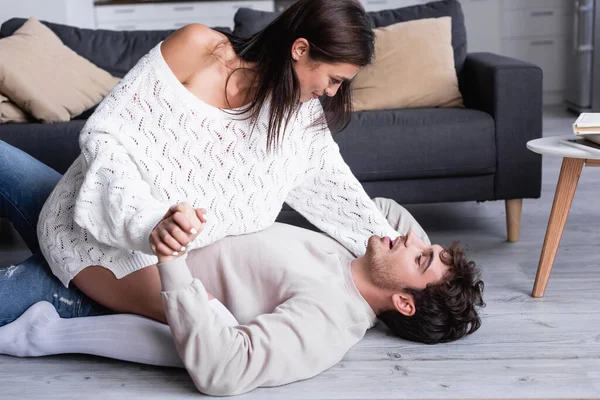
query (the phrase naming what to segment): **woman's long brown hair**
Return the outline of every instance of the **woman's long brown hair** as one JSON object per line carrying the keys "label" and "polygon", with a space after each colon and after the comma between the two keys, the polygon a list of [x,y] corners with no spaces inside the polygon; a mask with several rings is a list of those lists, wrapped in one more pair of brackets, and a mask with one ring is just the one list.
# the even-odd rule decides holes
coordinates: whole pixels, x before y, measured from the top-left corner
{"label": "woman's long brown hair", "polygon": [[[363,67],[371,63],[374,49],[374,36],[370,20],[361,4],[356,0],[299,0],[285,11],[263,30],[246,38],[226,34],[238,57],[246,62],[254,64],[252,70],[257,78],[257,89],[251,102],[239,111],[239,115],[251,111],[247,117],[256,120],[265,102],[270,96],[269,119],[267,134],[267,152],[280,144],[280,132],[285,131],[289,121],[300,105],[300,86],[294,70],[291,49],[296,39],[303,38],[309,42],[309,56],[312,61],[328,63],[347,63]],[[345,81],[341,85],[336,96],[326,98],[322,104],[331,130],[338,131],[346,127],[349,122],[352,107],[350,93],[349,82]]]}

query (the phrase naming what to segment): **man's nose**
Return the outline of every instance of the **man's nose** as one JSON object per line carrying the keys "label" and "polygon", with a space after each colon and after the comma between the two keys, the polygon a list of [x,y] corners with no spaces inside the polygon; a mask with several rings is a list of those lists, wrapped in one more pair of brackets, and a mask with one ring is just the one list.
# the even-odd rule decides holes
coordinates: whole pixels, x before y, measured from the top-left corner
{"label": "man's nose", "polygon": [[421,238],[416,235],[411,229],[407,233],[406,238],[406,242],[407,246],[410,245],[414,245],[420,247],[424,247],[425,245]]}
{"label": "man's nose", "polygon": [[413,233],[410,229],[409,231],[407,231],[405,238],[405,247],[407,247],[411,244],[412,240]]}

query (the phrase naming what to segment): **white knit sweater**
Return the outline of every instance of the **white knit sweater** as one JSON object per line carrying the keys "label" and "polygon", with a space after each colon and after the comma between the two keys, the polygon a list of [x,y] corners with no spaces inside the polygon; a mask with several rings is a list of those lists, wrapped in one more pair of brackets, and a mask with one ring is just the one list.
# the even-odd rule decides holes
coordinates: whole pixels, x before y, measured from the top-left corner
{"label": "white knit sweater", "polygon": [[283,143],[276,152],[266,153],[266,133],[268,121],[268,106],[262,109],[254,131],[250,135],[253,122],[204,103],[182,85],[161,56],[160,42],[129,72],[100,104],[80,133],[79,142],[82,152],[61,179],[42,209],[37,228],[41,249],[53,272],[66,286],[79,271],[90,265],[101,265],[112,271],[118,278],[157,262],[150,248],[149,235],[171,206],[187,200],[194,208],[206,208],[208,212],[204,231],[187,247],[191,249],[205,246],[229,235],[240,235],[263,230],[274,222],[285,201],[313,224],[336,239],[357,256],[364,254],[367,240],[372,234],[397,236],[346,165],[325,123],[313,125],[324,114],[318,99],[302,104],[285,132]]}

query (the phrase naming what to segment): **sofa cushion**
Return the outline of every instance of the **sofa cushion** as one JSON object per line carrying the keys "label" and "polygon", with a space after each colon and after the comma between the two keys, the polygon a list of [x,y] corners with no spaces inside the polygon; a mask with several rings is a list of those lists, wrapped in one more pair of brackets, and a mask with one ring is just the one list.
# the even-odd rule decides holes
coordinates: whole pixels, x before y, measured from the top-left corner
{"label": "sofa cushion", "polygon": [[[343,131],[334,135],[343,157],[359,180],[366,181],[493,174],[495,170],[496,157],[494,123],[489,114],[470,109],[401,109],[382,111],[367,111],[354,113],[350,125]],[[63,174],[79,154],[78,136],[86,120],[74,120],[66,123],[50,124],[0,124],[0,139],[20,148]],[[46,151],[55,148],[60,142],[60,151]]]}
{"label": "sofa cushion", "polygon": [[[465,61],[467,52],[466,37],[466,30],[464,24],[464,18],[461,6],[458,0],[443,0],[427,3],[425,4],[367,13],[371,20],[373,28],[383,27],[402,22],[413,20],[429,18],[437,18],[447,16],[451,17],[452,21],[452,42],[456,72],[460,72]],[[244,37],[249,36],[263,29],[277,17],[282,12],[269,12],[249,9],[247,8],[239,8],[234,17],[234,25],[233,35]]]}
{"label": "sofa cushion", "polygon": [[5,123],[17,123],[32,122],[36,121],[33,118],[20,108],[7,97],[0,93],[0,124]]}
{"label": "sofa cushion", "polygon": [[[99,67],[107,71],[114,76],[122,78],[137,62],[157,44],[174,31],[172,30],[132,31],[121,31],[82,29],[70,26],[40,21],[54,32],[64,44]],[[3,23],[0,29],[0,38],[10,36],[27,21],[22,18],[13,18]],[[232,32],[229,28],[220,28],[213,28],[223,32]]]}
{"label": "sofa cushion", "polygon": [[360,70],[351,83],[353,109],[357,111],[402,108],[445,107],[462,107],[463,103],[454,66],[453,51],[451,44],[451,17],[442,17],[409,21],[374,29],[376,37],[375,44],[375,56],[372,64]]}
{"label": "sofa cushion", "polygon": [[64,45],[59,38],[50,29],[35,18],[31,18],[10,37],[0,39],[0,90],[23,110],[27,112],[37,119],[44,122],[64,122],[99,103],[113,88],[119,80]]}
{"label": "sofa cushion", "polygon": [[0,124],[0,140],[4,141],[24,151],[62,174],[67,170],[80,153],[78,140],[79,134],[83,127],[86,121],[82,120],[74,120],[74,121],[52,124],[30,123]]}
{"label": "sofa cushion", "polygon": [[240,37],[247,37],[264,29],[282,13],[277,11],[271,12],[258,10],[242,7],[237,10],[234,16],[234,24],[233,35]]}
{"label": "sofa cushion", "polygon": [[438,18],[447,16],[451,17],[452,25],[452,45],[454,54],[455,68],[457,72],[461,71],[466,58],[467,50],[467,40],[466,31],[464,23],[464,17],[459,0],[443,0],[424,4],[390,10],[385,10],[368,13],[373,23],[373,27],[382,27],[387,26],[401,22],[429,18]]}
{"label": "sofa cushion", "polygon": [[495,133],[494,122],[490,114],[470,109],[415,108],[380,111],[365,111],[353,113],[351,121],[347,128],[334,136],[343,157],[357,178],[362,181],[369,181],[490,174],[495,172],[496,160]]}

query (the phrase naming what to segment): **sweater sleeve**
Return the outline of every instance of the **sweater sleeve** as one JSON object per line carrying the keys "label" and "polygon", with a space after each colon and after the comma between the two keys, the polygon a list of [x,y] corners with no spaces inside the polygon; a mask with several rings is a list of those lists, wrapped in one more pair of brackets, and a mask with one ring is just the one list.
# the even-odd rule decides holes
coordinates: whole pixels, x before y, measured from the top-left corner
{"label": "sweater sleeve", "polygon": [[399,233],[405,236],[409,230],[413,232],[424,241],[427,245],[431,244],[429,237],[417,221],[410,213],[409,211],[392,199],[384,198],[374,198],[373,201],[388,221],[391,226]]}
{"label": "sweater sleeve", "polygon": [[150,248],[149,235],[171,206],[153,197],[150,186],[143,178],[137,166],[126,149],[113,134],[93,129],[83,129],[79,139],[85,164],[85,174],[81,188],[76,198],[74,213],[74,219],[77,224],[88,231],[99,242],[118,248],[141,251],[148,254],[154,254]]}
{"label": "sweater sleeve", "polygon": [[263,314],[245,325],[228,327],[210,308],[206,291],[200,280],[193,278],[185,262],[180,258],[158,266],[162,284],[162,301],[178,353],[197,388],[202,393],[221,396],[245,393],[258,387],[277,386],[312,377],[336,364],[354,343],[346,339],[345,330],[337,317],[340,313],[330,312],[335,308],[334,299],[328,304],[321,303],[313,297],[295,296],[278,306],[271,314]]}
{"label": "sweater sleeve", "polygon": [[365,253],[368,239],[373,235],[388,236],[394,240],[398,235],[365,191],[341,156],[338,145],[333,139],[326,125],[321,131],[320,148],[309,153],[314,154],[309,160],[311,174],[297,187],[291,190],[286,199],[286,203],[300,213],[311,223],[338,241],[356,256],[360,257]]}

